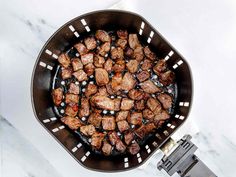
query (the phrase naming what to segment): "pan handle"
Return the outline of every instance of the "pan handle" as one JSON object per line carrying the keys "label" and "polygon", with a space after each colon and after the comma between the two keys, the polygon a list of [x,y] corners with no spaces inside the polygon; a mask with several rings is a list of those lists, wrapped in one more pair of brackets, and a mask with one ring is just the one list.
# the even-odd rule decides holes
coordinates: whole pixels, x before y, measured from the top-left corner
{"label": "pan handle", "polygon": [[[185,135],[184,137],[175,144],[173,140],[171,139],[166,143],[163,145],[161,149],[163,150],[165,154],[165,155],[157,165],[157,168],[160,170],[164,169],[171,177],[176,171],[181,177],[217,177],[196,155],[193,153],[197,150],[197,146],[190,141],[192,137],[189,135]],[[169,149],[167,148],[171,146],[171,150]],[[164,151],[168,149],[167,152]]]}

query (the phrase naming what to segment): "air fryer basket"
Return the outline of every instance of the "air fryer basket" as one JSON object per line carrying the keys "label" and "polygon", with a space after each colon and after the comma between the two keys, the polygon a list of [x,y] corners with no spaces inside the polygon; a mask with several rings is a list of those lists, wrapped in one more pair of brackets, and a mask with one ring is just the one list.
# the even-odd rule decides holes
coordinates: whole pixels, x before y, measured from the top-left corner
{"label": "air fryer basket", "polygon": [[[136,14],[128,12],[115,10],[104,10],[90,13],[80,16],[70,21],[64,25],[57,31],[51,37],[44,46],[37,59],[34,69],[32,79],[32,102],[35,115],[39,122],[77,161],[85,167],[93,170],[104,171],[121,171],[134,168],[140,165],[146,160],[169,139],[170,136],[183,124],[187,117],[190,110],[192,95],[192,82],[190,69],[186,61],[144,18]],[[51,97],[51,91],[53,78],[57,69],[58,64],[57,59],[60,54],[68,49],[83,35],[96,31],[98,29],[112,30],[121,29],[126,29],[132,32],[138,33],[140,38],[144,44],[150,46],[159,58],[164,58],[167,62],[168,66],[175,72],[177,85],[177,98],[174,113],[170,119],[159,129],[155,132],[155,136],[150,137],[145,145],[141,147],[140,152],[136,155],[122,155],[115,157],[109,157],[99,156],[91,152],[88,147],[85,146],[75,133],[65,127],[57,117],[53,110],[53,103]]]}

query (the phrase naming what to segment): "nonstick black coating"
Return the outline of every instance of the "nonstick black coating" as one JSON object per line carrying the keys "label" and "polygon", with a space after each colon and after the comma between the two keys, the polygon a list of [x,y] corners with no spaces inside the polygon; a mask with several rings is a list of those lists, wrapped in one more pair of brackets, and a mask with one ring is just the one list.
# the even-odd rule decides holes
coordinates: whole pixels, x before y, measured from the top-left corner
{"label": "nonstick black coating", "polygon": [[[44,46],[38,57],[33,71],[31,92],[32,96],[32,103],[36,118],[47,131],[84,167],[94,170],[110,172],[121,171],[134,168],[140,165],[152,155],[183,123],[186,119],[190,110],[192,97],[192,82],[190,69],[186,61],[144,18],[136,14],[130,12],[114,10],[103,10],[89,13],[78,17],[70,21],[64,25],[57,31],[51,37]],[[58,70],[58,66],[57,57],[63,52],[71,48],[75,42],[97,30],[98,29],[103,29],[108,31],[122,29],[126,29],[130,32],[138,33],[143,32],[139,37],[145,46],[147,45],[157,54],[158,58],[165,58],[170,69],[175,72],[176,77],[177,93],[175,108],[172,117],[159,129],[155,132],[154,136],[150,137],[141,148],[140,152],[136,155],[125,154],[114,157],[107,157],[93,153],[87,145],[82,142],[78,135],[77,135],[62,124],[55,112],[51,96],[52,83],[55,75]]]}

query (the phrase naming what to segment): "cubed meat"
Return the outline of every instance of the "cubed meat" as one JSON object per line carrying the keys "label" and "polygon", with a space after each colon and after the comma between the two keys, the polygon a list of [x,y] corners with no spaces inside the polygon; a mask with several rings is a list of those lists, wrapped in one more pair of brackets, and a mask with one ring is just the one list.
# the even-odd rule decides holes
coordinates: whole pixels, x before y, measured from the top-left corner
{"label": "cubed meat", "polygon": [[112,68],[113,71],[117,73],[117,72],[121,72],[124,71],[125,67],[125,61],[121,59],[120,59],[116,61]]}
{"label": "cubed meat", "polygon": [[147,104],[146,102],[148,108],[152,111],[160,111],[162,109],[161,106],[160,102],[156,99],[151,97],[147,100]]}
{"label": "cubed meat", "polygon": [[162,105],[164,109],[168,109],[171,108],[172,104],[172,97],[169,95],[165,93],[160,93],[162,94],[158,95],[158,98]]}
{"label": "cubed meat", "polygon": [[119,139],[119,138],[116,132],[114,131],[108,133],[109,140],[112,145],[115,145],[116,143]]}
{"label": "cubed meat", "polygon": [[114,100],[111,99],[106,96],[99,95],[97,96],[93,96],[91,99],[92,104],[101,109],[110,110],[114,110],[115,107]]}
{"label": "cubed meat", "polygon": [[135,101],[135,106],[134,106],[136,110],[143,110],[145,107],[145,101],[143,100],[138,100],[140,101]]}
{"label": "cubed meat", "polygon": [[152,61],[151,61],[148,59],[144,59],[143,64],[142,62],[141,69],[144,70],[150,70],[148,69],[152,68]]}
{"label": "cubed meat", "polygon": [[94,74],[95,66],[94,67],[93,63],[88,63],[88,64],[84,66],[84,70],[87,75],[90,76]]}
{"label": "cubed meat", "polygon": [[148,124],[140,126],[139,128],[135,130],[135,134],[141,139],[142,139],[147,135],[153,131],[156,127],[154,124],[155,123],[148,123]]}
{"label": "cubed meat", "polygon": [[124,57],[124,53],[122,48],[121,47],[118,47],[111,49],[111,58],[115,60],[118,59],[123,59]]}
{"label": "cubed meat", "polygon": [[108,84],[109,80],[108,72],[104,69],[102,68],[96,68],[95,71],[95,76],[96,82],[98,86],[102,86]]}
{"label": "cubed meat", "polygon": [[121,102],[121,98],[115,98],[114,101],[114,111],[119,111],[120,109]]}
{"label": "cubed meat", "polygon": [[97,89],[98,90],[96,85],[94,84],[89,83],[87,86],[85,93],[85,96],[88,97],[89,97],[94,94],[97,93]]}
{"label": "cubed meat", "polygon": [[111,84],[111,82],[107,83],[109,84],[106,84],[107,93],[110,95],[113,95],[115,92],[112,87]]}
{"label": "cubed meat", "polygon": [[128,47],[126,47],[125,51],[124,51],[126,56],[128,57],[132,57],[133,55],[133,51],[134,53],[133,49],[132,49]]}
{"label": "cubed meat", "polygon": [[80,127],[80,132],[86,136],[92,136],[96,131],[94,126],[92,125],[85,125]]}
{"label": "cubed meat", "polygon": [[132,143],[128,148],[128,152],[133,155],[137,154],[139,152],[140,148],[139,144],[136,142]]}
{"label": "cubed meat", "polygon": [[93,125],[95,126],[93,127],[99,128],[101,124],[102,118],[102,116],[98,113],[92,112],[94,113],[91,113],[88,119],[88,123],[89,123]]}
{"label": "cubed meat", "polygon": [[109,35],[106,31],[102,30],[97,30],[95,34],[95,37],[99,40],[103,42],[110,42],[111,40],[110,36]]}
{"label": "cubed meat", "polygon": [[167,111],[163,110],[162,110],[160,111],[159,112],[159,113],[155,115],[154,120],[159,120],[157,121],[166,120],[170,118],[170,117],[169,113]]}
{"label": "cubed meat", "polygon": [[155,115],[154,114],[150,109],[144,109],[142,113],[143,113],[143,117],[148,120],[152,121]]}
{"label": "cubed meat", "polygon": [[150,78],[150,73],[147,71],[141,71],[141,72],[137,74],[137,77],[140,82],[142,82]]}
{"label": "cubed meat", "polygon": [[129,40],[128,38],[129,46],[133,49],[135,49],[139,46],[141,46],[139,41],[138,38],[137,34],[129,34]]}
{"label": "cubed meat", "polygon": [[106,42],[100,46],[98,52],[101,56],[105,56],[110,50],[111,46],[110,42]]}
{"label": "cubed meat", "polygon": [[139,100],[143,99],[144,95],[144,92],[136,89],[133,89],[129,91],[128,95],[131,99],[135,100]]}
{"label": "cubed meat", "polygon": [[142,125],[142,117],[143,117],[141,112],[135,112],[131,113],[132,114],[128,117],[127,121],[128,119],[128,122],[134,125]]}
{"label": "cubed meat", "polygon": [[123,77],[121,85],[121,89],[124,90],[128,91],[134,88],[136,83],[136,81],[132,75],[133,74],[131,74],[128,72],[126,72]]}
{"label": "cubed meat", "polygon": [[165,60],[163,58],[161,61],[160,59],[154,67],[153,66],[153,70],[157,75],[161,75],[159,74],[163,72],[167,69],[167,65]]}
{"label": "cubed meat", "polygon": [[91,143],[92,147],[96,149],[100,149],[102,145],[103,140],[106,134],[104,133],[94,132],[92,135],[91,139]]}
{"label": "cubed meat", "polygon": [[77,80],[81,82],[82,81],[84,81],[88,79],[87,75],[83,70],[79,70],[75,72],[74,71],[73,75]]}
{"label": "cubed meat", "polygon": [[84,42],[86,46],[86,47],[88,50],[92,50],[96,48],[96,41],[94,37],[89,37],[85,39]]}
{"label": "cubed meat", "polygon": [[83,65],[87,65],[89,63],[93,63],[93,56],[94,58],[93,53],[88,53],[86,54],[81,55],[81,63],[82,61]]}
{"label": "cubed meat", "polygon": [[129,112],[130,111],[120,111],[116,113],[116,122],[123,120],[126,120],[127,116],[128,118]]}
{"label": "cubed meat", "polygon": [[83,65],[80,59],[78,58],[73,58],[71,62],[72,64],[73,70],[75,71],[83,69]]}
{"label": "cubed meat", "polygon": [[56,88],[58,89],[53,89],[52,91],[52,95],[53,101],[56,106],[59,106],[61,103],[63,99],[63,92],[62,88]]}
{"label": "cubed meat", "polygon": [[124,140],[127,145],[128,145],[133,141],[134,137],[134,133],[132,132],[128,132],[124,134]]}
{"label": "cubed meat", "polygon": [[112,77],[111,84],[112,89],[116,91],[120,90],[122,81],[122,73],[114,73],[116,74]]}
{"label": "cubed meat", "polygon": [[126,147],[123,142],[119,139],[118,139],[115,146],[118,151],[122,153],[126,150]]}
{"label": "cubed meat", "polygon": [[128,61],[128,63],[126,65],[127,68],[130,73],[135,73],[138,69],[139,62],[136,60],[132,60]]}
{"label": "cubed meat", "polygon": [[84,117],[89,116],[90,112],[90,106],[88,98],[81,98],[81,103],[79,111],[79,117]]}
{"label": "cubed meat", "polygon": [[111,59],[109,57],[104,64],[104,68],[107,72],[111,72],[112,71],[112,67],[113,63]]}
{"label": "cubed meat", "polygon": [[156,57],[155,53],[152,52],[148,46],[147,45],[144,49],[144,52],[145,56],[151,60],[157,59],[156,58]]}
{"label": "cubed meat", "polygon": [[73,130],[77,130],[79,127],[83,126],[83,123],[77,118],[69,116],[64,116],[66,117],[62,117],[61,120],[64,124],[66,124],[69,128]]}
{"label": "cubed meat", "polygon": [[61,72],[62,78],[63,80],[68,79],[72,77],[72,68],[69,67],[67,68],[62,67]]}
{"label": "cubed meat", "polygon": [[66,104],[78,104],[79,100],[79,95],[75,94],[67,93],[65,97],[65,100]]}
{"label": "cubed meat", "polygon": [[96,95],[102,96],[106,96],[107,98],[108,94],[107,90],[105,86],[100,87],[98,89],[98,93]]}
{"label": "cubed meat", "polygon": [[116,43],[116,45],[122,48],[123,49],[125,49],[127,44],[127,40],[123,39],[118,39]]}
{"label": "cubed meat", "polygon": [[58,61],[61,65],[62,66],[65,68],[69,67],[71,62],[70,63],[70,59],[68,55],[64,53],[63,52],[60,56],[59,54]]}
{"label": "cubed meat", "polygon": [[130,127],[127,121],[123,120],[118,122],[117,121],[117,125],[120,132],[123,132],[129,129]]}
{"label": "cubed meat", "polygon": [[85,45],[81,43],[78,43],[75,45],[74,46],[79,53],[81,55],[86,54],[88,51]]}
{"label": "cubed meat", "polygon": [[102,126],[104,130],[110,130],[108,131],[115,130],[116,126],[115,119],[113,116],[103,116],[102,121]]}
{"label": "cubed meat", "polygon": [[69,116],[74,117],[77,115],[78,111],[78,105],[76,104],[72,105],[67,105],[65,110],[65,114]]}
{"label": "cubed meat", "polygon": [[135,47],[133,54],[133,56],[132,57],[138,61],[139,61],[143,60],[144,56],[143,49],[144,48],[140,46],[136,48]]}
{"label": "cubed meat", "polygon": [[166,72],[160,74],[160,81],[163,85],[167,86],[168,85],[173,84],[175,77],[175,76],[174,72],[170,71],[166,71]]}
{"label": "cubed meat", "polygon": [[118,30],[117,32],[117,36],[121,39],[127,39],[128,35],[128,34],[127,30]]}
{"label": "cubed meat", "polygon": [[146,92],[152,94],[158,92],[162,91],[161,90],[159,87],[154,84],[151,80],[147,80],[147,81],[140,83],[141,88]]}
{"label": "cubed meat", "polygon": [[112,150],[112,146],[106,141],[103,142],[102,151],[105,156],[109,156],[111,154]]}
{"label": "cubed meat", "polygon": [[121,102],[121,104],[120,109],[123,110],[129,110],[133,108],[134,106],[134,100],[129,99],[127,98],[123,98]]}
{"label": "cubed meat", "polygon": [[99,68],[102,68],[104,63],[105,63],[105,61],[104,57],[100,56],[101,55],[96,55],[94,58],[94,65]]}

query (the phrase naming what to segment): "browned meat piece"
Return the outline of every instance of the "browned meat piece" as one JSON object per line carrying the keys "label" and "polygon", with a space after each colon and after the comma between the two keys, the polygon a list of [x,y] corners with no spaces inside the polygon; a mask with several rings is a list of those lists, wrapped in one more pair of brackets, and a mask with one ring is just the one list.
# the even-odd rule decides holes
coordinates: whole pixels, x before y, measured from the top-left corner
{"label": "browned meat piece", "polygon": [[102,121],[102,126],[104,130],[110,130],[108,131],[112,130],[115,130],[116,126],[115,119],[113,116],[103,116]]}
{"label": "browned meat piece", "polygon": [[91,143],[92,147],[94,147],[96,149],[100,149],[102,145],[103,140],[106,134],[97,132],[93,133],[93,134],[91,138]]}
{"label": "browned meat piece", "polygon": [[93,113],[95,112],[91,113],[88,119],[88,123],[89,123],[93,125],[97,128],[99,128],[101,124],[102,116],[98,113]]}
{"label": "browned meat piece", "polygon": [[124,152],[126,149],[126,147],[123,142],[119,139],[118,139],[116,143],[116,149],[120,152]]}
{"label": "browned meat piece", "polygon": [[84,42],[88,50],[92,50],[96,48],[96,41],[94,37],[89,37],[85,39]]}
{"label": "browned meat piece", "polygon": [[173,83],[175,78],[175,74],[171,71],[167,71],[165,72],[160,74],[160,82],[164,85],[166,86],[172,84]]}
{"label": "browned meat piece", "polygon": [[130,73],[135,73],[138,69],[139,62],[136,60],[130,60],[126,65],[127,68]]}
{"label": "browned meat piece", "polygon": [[67,93],[65,97],[65,102],[68,104],[78,104],[79,100],[79,96],[75,94]]}
{"label": "browned meat piece", "polygon": [[95,67],[94,67],[93,63],[87,63],[89,64],[85,65],[84,70],[87,75],[90,76],[94,74]]}
{"label": "browned meat piece", "polygon": [[69,116],[74,117],[77,115],[78,109],[78,105],[76,104],[72,105],[67,105],[65,110],[65,114]]}
{"label": "browned meat piece", "polygon": [[142,125],[142,113],[140,112],[135,112],[131,113],[132,114],[128,117],[127,121],[128,119],[128,122],[134,125]]}
{"label": "browned meat piece", "polygon": [[133,55],[133,49],[132,49],[128,47],[126,47],[125,51],[125,55],[129,57],[132,57]]}
{"label": "browned meat piece", "polygon": [[135,49],[139,46],[141,46],[139,41],[138,38],[137,34],[129,34],[129,40],[128,38],[129,46],[133,49]]}
{"label": "browned meat piece", "polygon": [[108,84],[109,80],[108,72],[104,69],[102,68],[96,68],[95,71],[95,76],[96,82],[98,86],[102,86]]}
{"label": "browned meat piece", "polygon": [[52,94],[53,101],[56,106],[59,106],[61,104],[63,97],[63,92],[62,88],[56,88],[58,89],[53,89]]}
{"label": "browned meat piece", "polygon": [[76,48],[80,55],[86,54],[88,51],[84,44],[80,43],[77,44],[73,46]]}
{"label": "browned meat piece", "polygon": [[101,87],[98,88],[98,93],[95,95],[106,96],[107,98],[108,94],[107,90],[105,86]]}
{"label": "browned meat piece", "polygon": [[75,72],[74,71],[73,75],[77,80],[81,82],[82,81],[84,81],[88,79],[87,75],[83,70],[79,70]]}
{"label": "browned meat piece", "polygon": [[128,35],[128,34],[127,30],[119,30],[118,29],[117,34],[120,39],[127,39]]}
{"label": "browned meat piece", "polygon": [[93,56],[94,58],[93,53],[88,53],[86,54],[81,55],[81,60],[83,64],[83,65],[87,65],[89,63],[93,63]]}
{"label": "browned meat piece", "polygon": [[121,98],[115,98],[114,101],[114,111],[119,111],[120,110]]}
{"label": "browned meat piece", "polygon": [[134,106],[136,110],[143,110],[145,107],[145,101],[143,100],[138,100],[140,101],[135,101],[135,106]]}
{"label": "browned meat piece", "polygon": [[68,79],[72,77],[72,69],[70,67],[66,68],[62,67],[61,71],[62,73],[61,72],[62,78],[63,80]]}
{"label": "browned meat piece", "polygon": [[158,95],[158,98],[160,102],[161,102],[164,109],[168,109],[171,108],[172,104],[172,97],[169,95],[165,93],[160,93],[162,94]]}
{"label": "browned meat piece", "polygon": [[94,94],[97,93],[97,86],[94,84],[89,83],[87,86],[85,93],[85,96],[88,97],[89,97]]}
{"label": "browned meat piece", "polygon": [[111,59],[109,57],[104,64],[104,68],[107,72],[111,72],[112,71],[112,67],[113,63]]}
{"label": "browned meat piece", "polygon": [[103,42],[110,42],[111,40],[110,36],[109,35],[106,31],[102,30],[97,30],[95,34],[95,37],[99,40]]}
{"label": "browned meat piece", "polygon": [[161,127],[164,123],[165,121],[162,120],[160,121],[155,120],[154,123],[157,128]]}
{"label": "browned meat piece", "polygon": [[161,61],[160,59],[154,67],[153,66],[153,71],[158,75],[163,72],[167,69],[167,65],[165,60],[163,58]]}
{"label": "browned meat piece", "polygon": [[161,106],[160,102],[156,99],[151,97],[147,100],[147,104],[146,102],[148,108],[152,111],[156,111],[155,112],[157,111],[158,112],[162,109]]}
{"label": "browned meat piece", "polygon": [[134,143],[132,143],[128,148],[128,152],[133,155],[137,154],[139,152],[140,148],[139,144],[136,142]]}
{"label": "browned meat piece", "polygon": [[85,125],[80,127],[80,132],[85,135],[88,136],[92,136],[96,131],[94,126],[92,125]]}
{"label": "browned meat piece", "polygon": [[148,46],[147,45],[144,49],[145,56],[151,60],[154,60],[156,57],[155,53],[152,52]]}
{"label": "browned meat piece", "polygon": [[105,61],[104,57],[97,55],[94,57],[94,65],[99,68],[103,67],[103,65],[105,62]]}
{"label": "browned meat piece", "polygon": [[110,46],[111,48],[110,42],[106,42],[100,46],[99,49],[98,53],[102,56],[105,56],[110,50]]}
{"label": "browned meat piece", "polygon": [[149,120],[152,121],[155,115],[154,114],[150,109],[146,109],[144,110],[143,111],[143,116],[144,118]]}
{"label": "browned meat piece", "polygon": [[137,74],[137,77],[140,82],[142,82],[148,79],[149,79],[150,75],[151,74],[147,71],[141,71],[141,72]]}
{"label": "browned meat piece", "polygon": [[139,61],[143,60],[144,56],[143,51],[143,47],[140,46],[136,48],[135,47],[134,52],[132,57],[138,61]]}
{"label": "browned meat piece", "polygon": [[123,110],[130,110],[133,106],[134,108],[134,101],[130,99],[126,98],[123,98],[122,100],[120,109]]}
{"label": "browned meat piece", "polygon": [[125,67],[125,61],[121,59],[120,59],[116,61],[112,68],[113,71],[116,72],[120,72],[124,71]]}
{"label": "browned meat piece", "polygon": [[128,117],[129,113],[129,111],[120,111],[116,113],[116,122],[123,120],[124,120]]}
{"label": "browned meat piece", "polygon": [[104,141],[102,149],[102,151],[105,156],[109,156],[111,154],[112,150],[112,146],[106,141]]}
{"label": "browned meat piece", "polygon": [[148,60],[149,59],[144,59],[142,66],[141,64],[141,69],[144,70],[149,70],[152,66],[152,61]]}
{"label": "browned meat piece", "polygon": [[114,91],[116,91],[120,90],[122,81],[122,73],[115,73],[115,74],[112,78],[111,82],[111,86]]}
{"label": "browned meat piece", "polygon": [[129,129],[130,127],[127,121],[123,120],[118,122],[117,121],[117,125],[120,132],[123,132]]}
{"label": "browned meat piece", "polygon": [[84,117],[89,116],[90,112],[90,107],[89,100],[86,98],[81,98],[81,103],[79,111],[79,117]]}
{"label": "browned meat piece", "polygon": [[136,81],[132,75],[128,72],[126,72],[123,77],[121,85],[121,89],[124,90],[128,91],[134,88],[134,87],[136,83]]}
{"label": "browned meat piece", "polygon": [[146,134],[147,134],[151,133],[155,128],[156,130],[156,125],[155,127],[154,123],[147,123],[145,126]]}
{"label": "browned meat piece", "polygon": [[145,94],[141,91],[136,89],[133,89],[129,91],[128,95],[131,99],[135,100],[139,100],[143,99],[144,95]]}
{"label": "browned meat piece", "polygon": [[72,61],[72,66],[74,71],[76,71],[82,69],[83,69],[83,65],[80,59],[78,58],[73,58]]}
{"label": "browned meat piece", "polygon": [[134,137],[134,133],[132,132],[126,132],[128,133],[124,134],[124,140],[127,145],[129,145],[132,141]]}
{"label": "browned meat piece", "polygon": [[106,88],[107,92],[109,95],[113,95],[115,93],[113,89],[112,88],[111,83],[110,81],[107,85],[106,83]]}
{"label": "browned meat piece", "polygon": [[170,116],[168,112],[164,110],[160,110],[162,111],[159,111],[159,113],[155,115],[154,120],[161,121],[162,120],[166,120],[170,118]]}
{"label": "browned meat piece", "polygon": [[101,109],[110,110],[114,110],[115,107],[114,100],[111,99],[106,96],[102,96],[98,95],[99,96],[93,96],[91,99],[92,104],[93,104],[97,107]]}
{"label": "browned meat piece", "polygon": [[68,55],[64,53],[63,53],[58,57],[58,61],[61,65],[62,66],[65,68],[69,67],[70,65],[70,59]]}
{"label": "browned meat piece", "polygon": [[116,132],[114,131],[110,132],[109,131],[108,135],[110,142],[112,145],[115,145],[116,143],[119,139],[119,138]]}
{"label": "browned meat piece", "polygon": [[123,59],[124,57],[124,53],[122,48],[120,47],[115,48],[111,49],[111,58],[115,60],[118,59]]}
{"label": "browned meat piece", "polygon": [[64,116],[66,117],[62,117],[61,120],[64,124],[66,124],[69,128],[73,130],[77,130],[79,127],[83,126],[83,123],[77,118],[69,116]]}
{"label": "browned meat piece", "polygon": [[127,44],[127,40],[123,39],[118,39],[116,43],[116,45],[122,48],[123,49],[125,49]]}
{"label": "browned meat piece", "polygon": [[154,124],[155,123],[149,123],[145,125],[142,125],[142,126],[135,130],[135,134],[141,139],[142,139],[147,135],[153,131],[156,127]]}
{"label": "browned meat piece", "polygon": [[154,84],[151,80],[147,80],[147,81],[140,83],[141,88],[146,92],[152,94],[158,92],[159,92],[162,90]]}

